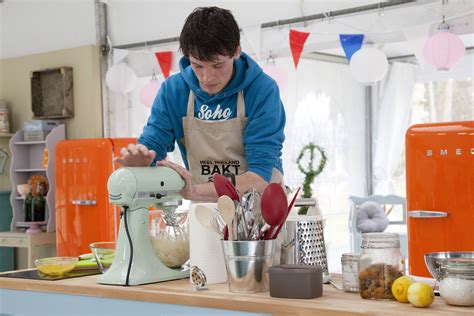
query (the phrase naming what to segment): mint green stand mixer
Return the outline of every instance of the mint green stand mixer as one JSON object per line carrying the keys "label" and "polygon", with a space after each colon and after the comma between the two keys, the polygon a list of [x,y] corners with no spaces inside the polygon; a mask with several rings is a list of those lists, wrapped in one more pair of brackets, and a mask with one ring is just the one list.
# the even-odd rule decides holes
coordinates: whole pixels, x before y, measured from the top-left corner
{"label": "mint green stand mixer", "polygon": [[189,277],[189,271],[182,271],[168,268],[157,256],[152,246],[149,233],[149,206],[154,205],[163,210],[165,214],[172,214],[181,203],[182,198],[179,193],[185,184],[183,180],[176,171],[167,167],[124,167],[113,172],[108,181],[109,201],[113,204],[118,205],[122,208],[119,232],[115,256],[112,264],[106,272],[98,278],[97,283],[115,285],[137,285],[179,279]]}

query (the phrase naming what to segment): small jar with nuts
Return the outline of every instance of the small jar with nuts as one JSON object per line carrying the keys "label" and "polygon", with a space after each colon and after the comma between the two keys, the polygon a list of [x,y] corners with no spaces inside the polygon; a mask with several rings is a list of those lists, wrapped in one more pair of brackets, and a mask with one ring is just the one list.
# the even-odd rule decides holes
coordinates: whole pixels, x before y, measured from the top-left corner
{"label": "small jar with nuts", "polygon": [[399,235],[395,233],[366,233],[362,235],[362,252],[359,258],[359,292],[361,297],[365,299],[382,300],[394,300],[391,290],[391,286],[396,279],[404,274],[405,268],[405,258],[400,251],[400,244]]}

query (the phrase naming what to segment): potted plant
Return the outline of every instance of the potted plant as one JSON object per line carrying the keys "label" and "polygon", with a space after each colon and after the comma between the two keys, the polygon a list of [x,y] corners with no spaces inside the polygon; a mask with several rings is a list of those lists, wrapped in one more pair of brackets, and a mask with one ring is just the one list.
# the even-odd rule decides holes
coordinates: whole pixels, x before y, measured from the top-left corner
{"label": "potted plant", "polygon": [[[323,148],[311,142],[302,148],[300,152],[296,161],[298,168],[305,176],[302,188],[303,188],[303,198],[311,198],[313,193],[311,185],[316,177],[321,174],[324,169],[327,162],[327,157],[325,152]],[[309,163],[307,167],[304,167],[301,162],[307,151],[309,154]],[[317,167],[316,168],[314,164],[316,155],[316,151],[319,151],[321,158]],[[301,215],[306,215],[308,211],[308,207],[302,207],[297,213]]]}

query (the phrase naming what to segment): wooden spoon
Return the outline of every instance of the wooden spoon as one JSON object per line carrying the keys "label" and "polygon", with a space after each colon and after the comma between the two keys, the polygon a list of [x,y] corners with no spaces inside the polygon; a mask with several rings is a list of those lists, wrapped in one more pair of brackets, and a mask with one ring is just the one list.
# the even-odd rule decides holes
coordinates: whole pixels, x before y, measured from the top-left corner
{"label": "wooden spoon", "polygon": [[218,202],[218,209],[222,217],[228,228],[229,238],[230,240],[234,240],[234,236],[236,232],[232,229],[232,225],[235,215],[235,206],[234,202],[230,197],[226,195],[223,195],[219,197]]}

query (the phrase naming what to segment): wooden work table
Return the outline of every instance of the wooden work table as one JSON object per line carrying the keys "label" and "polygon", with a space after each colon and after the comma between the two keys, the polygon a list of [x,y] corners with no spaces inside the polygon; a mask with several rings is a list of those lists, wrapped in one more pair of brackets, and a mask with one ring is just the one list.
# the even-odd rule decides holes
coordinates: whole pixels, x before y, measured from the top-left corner
{"label": "wooden work table", "polygon": [[[5,305],[7,300],[5,293],[24,297],[25,293],[56,293],[60,295],[69,295],[77,298],[84,297],[93,297],[97,299],[115,299],[127,304],[151,302],[155,304],[155,310],[161,306],[174,306],[188,308],[187,315],[192,306],[191,311],[197,311],[201,308],[216,309],[218,316],[230,311],[282,315],[323,315],[388,314],[463,315],[473,315],[474,307],[458,307],[447,305],[441,298],[436,297],[435,302],[428,308],[417,308],[409,304],[404,304],[392,301],[372,301],[361,299],[358,294],[346,293],[336,289],[329,285],[324,285],[323,296],[319,298],[309,300],[272,298],[268,292],[253,294],[241,294],[229,292],[227,284],[208,285],[208,290],[196,291],[193,285],[187,280],[178,280],[131,287],[100,285],[96,283],[97,275],[53,281],[45,281],[11,278],[0,278],[0,294],[1,300]],[[11,310],[2,310],[2,304],[0,304],[0,312],[10,313]],[[336,275],[335,281],[340,283]],[[78,311],[75,307],[69,306],[74,310]],[[140,310],[135,311],[140,315]]]}

